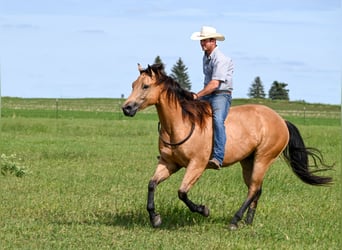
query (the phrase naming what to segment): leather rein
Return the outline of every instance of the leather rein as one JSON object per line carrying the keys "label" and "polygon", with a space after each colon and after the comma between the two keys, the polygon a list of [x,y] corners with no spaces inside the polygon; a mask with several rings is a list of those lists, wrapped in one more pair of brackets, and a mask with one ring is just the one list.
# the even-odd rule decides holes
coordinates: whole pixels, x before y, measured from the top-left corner
{"label": "leather rein", "polygon": [[192,123],[191,129],[190,132],[187,137],[180,141],[175,143],[165,141],[162,137],[161,132],[161,125],[159,121],[158,123],[158,127],[159,137],[162,142],[166,145],[176,147],[174,146],[178,146],[186,142],[192,135],[194,131],[195,127],[195,123]]}

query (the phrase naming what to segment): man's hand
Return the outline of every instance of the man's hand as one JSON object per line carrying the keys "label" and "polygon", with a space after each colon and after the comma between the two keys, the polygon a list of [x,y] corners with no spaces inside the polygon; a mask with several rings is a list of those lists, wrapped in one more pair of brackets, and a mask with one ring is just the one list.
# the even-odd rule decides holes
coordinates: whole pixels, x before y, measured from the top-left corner
{"label": "man's hand", "polygon": [[194,101],[195,100],[199,99],[198,98],[198,95],[196,93],[192,93]]}

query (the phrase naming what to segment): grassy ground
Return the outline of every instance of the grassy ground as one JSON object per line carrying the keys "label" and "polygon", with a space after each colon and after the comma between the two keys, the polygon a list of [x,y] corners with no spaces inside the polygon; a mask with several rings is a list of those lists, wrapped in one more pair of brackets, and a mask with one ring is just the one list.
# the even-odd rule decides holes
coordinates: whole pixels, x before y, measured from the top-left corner
{"label": "grassy ground", "polygon": [[[335,171],[329,172],[336,180],[332,188],[312,187],[302,183],[280,158],[265,177],[263,192],[253,226],[246,226],[235,232],[230,231],[225,227],[246,196],[239,165],[220,171],[207,171],[191,191],[189,195],[195,202],[207,204],[211,211],[210,218],[204,218],[197,214],[192,214],[176,196],[184,171],[180,171],[158,187],[156,195],[156,207],[163,220],[161,229],[151,228],[146,210],[147,183],[154,171],[157,160],[157,120],[153,108],[133,118],[123,117],[119,112],[119,100],[101,99],[69,100],[79,108],[63,108],[60,100],[57,117],[54,105],[45,103],[56,101],[43,99],[39,108],[29,100],[8,98],[3,101],[0,153],[7,155],[16,154],[16,165],[28,167],[29,173],[20,179],[12,175],[0,176],[0,249],[279,249],[340,249],[341,221],[341,136],[340,117],[333,118],[316,113],[316,116],[304,117],[289,114],[286,118],[298,125],[308,146],[313,146],[321,149],[328,163],[335,163]],[[320,105],[322,113],[336,112],[339,107]],[[289,104],[276,103],[286,111],[285,106],[294,107]]]}

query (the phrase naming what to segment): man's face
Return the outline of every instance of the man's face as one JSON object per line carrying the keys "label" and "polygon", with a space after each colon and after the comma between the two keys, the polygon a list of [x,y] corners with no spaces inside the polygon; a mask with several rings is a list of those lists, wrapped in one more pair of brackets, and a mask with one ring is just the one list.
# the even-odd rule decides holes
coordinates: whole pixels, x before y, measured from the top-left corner
{"label": "man's face", "polygon": [[215,39],[211,38],[206,39],[200,40],[200,44],[203,51],[209,53],[216,47],[216,43]]}

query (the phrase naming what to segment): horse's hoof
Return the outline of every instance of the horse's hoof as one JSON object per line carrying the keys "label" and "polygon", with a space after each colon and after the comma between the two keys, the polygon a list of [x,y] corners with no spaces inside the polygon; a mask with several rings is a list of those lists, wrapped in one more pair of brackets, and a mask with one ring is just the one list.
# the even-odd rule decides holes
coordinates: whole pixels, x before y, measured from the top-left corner
{"label": "horse's hoof", "polygon": [[157,215],[155,215],[153,219],[151,221],[152,225],[154,228],[158,228],[162,223],[161,217],[158,213]]}
{"label": "horse's hoof", "polygon": [[229,230],[234,231],[238,229],[238,225],[236,224],[230,224],[229,226]]}
{"label": "horse's hoof", "polygon": [[203,206],[203,210],[202,215],[206,217],[208,217],[210,213],[210,211],[208,207],[207,206]]}

